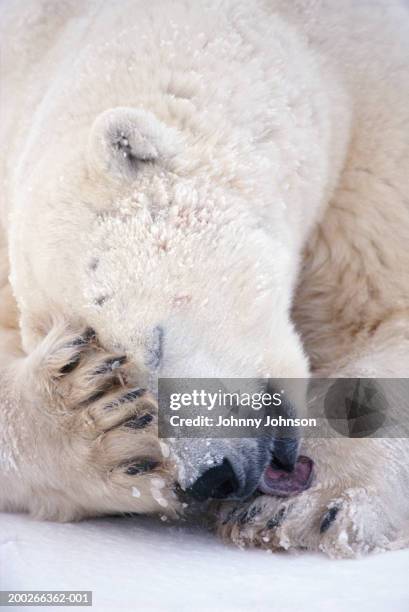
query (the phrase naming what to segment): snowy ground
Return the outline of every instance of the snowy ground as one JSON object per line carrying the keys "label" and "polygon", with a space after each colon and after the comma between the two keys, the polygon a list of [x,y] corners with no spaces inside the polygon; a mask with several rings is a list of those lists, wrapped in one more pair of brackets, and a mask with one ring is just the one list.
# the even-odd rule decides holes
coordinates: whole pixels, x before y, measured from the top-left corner
{"label": "snowy ground", "polygon": [[225,546],[210,535],[193,527],[164,524],[147,518],[103,519],[74,524],[37,523],[24,516],[0,514],[0,589],[92,590],[94,599],[93,610],[107,612],[125,610],[130,612],[161,611],[171,612],[226,611],[334,612],[407,612],[409,608],[409,550],[379,555],[356,561],[331,561],[319,555],[268,554],[261,551],[243,551]]}

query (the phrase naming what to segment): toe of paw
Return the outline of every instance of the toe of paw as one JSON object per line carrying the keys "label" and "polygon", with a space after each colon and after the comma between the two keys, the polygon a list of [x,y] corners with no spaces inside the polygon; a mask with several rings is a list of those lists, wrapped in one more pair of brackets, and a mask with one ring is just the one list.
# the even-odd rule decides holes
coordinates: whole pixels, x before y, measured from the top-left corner
{"label": "toe of paw", "polygon": [[321,521],[319,530],[321,535],[328,531],[331,526],[335,521],[339,512],[340,508],[337,506],[333,506],[329,508],[324,514]]}
{"label": "toe of paw", "polygon": [[125,428],[115,428],[102,435],[95,441],[94,450],[97,460],[109,467],[123,465],[128,463],[130,459],[137,457],[148,457],[153,461],[161,462],[162,458],[162,454],[158,439],[154,436],[148,434],[137,436],[130,430],[125,430]]}
{"label": "toe of paw", "polygon": [[80,330],[76,330],[65,324],[60,324],[53,327],[52,329],[39,346],[36,352],[38,369],[42,374],[47,375],[54,381],[58,381],[65,378],[78,368],[81,362],[83,354],[89,350],[92,346],[96,346],[97,341],[95,331],[91,328],[87,328]]}
{"label": "toe of paw", "polygon": [[156,423],[155,418],[157,411],[157,406],[153,399],[146,393],[139,389],[127,391],[121,388],[115,392],[106,396],[104,394],[95,401],[88,404],[87,408],[85,412],[87,418],[93,422],[96,430],[100,432],[106,432],[114,428],[121,428],[128,435],[135,436],[135,432],[142,432],[146,433]]}
{"label": "toe of paw", "polygon": [[281,526],[285,518],[286,514],[286,507],[281,507],[283,508],[279,508],[275,515],[270,518],[267,522],[265,527],[269,530],[275,529]]}

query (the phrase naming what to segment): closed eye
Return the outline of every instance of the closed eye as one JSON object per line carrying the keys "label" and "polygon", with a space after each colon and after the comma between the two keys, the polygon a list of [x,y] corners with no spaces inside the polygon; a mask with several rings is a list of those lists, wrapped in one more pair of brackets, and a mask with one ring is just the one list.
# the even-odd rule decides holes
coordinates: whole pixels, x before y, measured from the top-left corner
{"label": "closed eye", "polygon": [[152,334],[147,346],[147,351],[146,364],[150,371],[159,369],[160,366],[163,359],[164,331],[162,326],[158,325],[153,329]]}

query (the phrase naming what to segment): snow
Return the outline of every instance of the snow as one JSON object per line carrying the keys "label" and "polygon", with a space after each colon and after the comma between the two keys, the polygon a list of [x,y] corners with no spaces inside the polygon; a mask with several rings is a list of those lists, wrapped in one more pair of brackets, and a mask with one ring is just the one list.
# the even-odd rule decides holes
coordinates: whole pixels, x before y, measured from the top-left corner
{"label": "snow", "polygon": [[[332,561],[320,555],[304,554],[274,554],[253,550],[240,550],[223,544],[201,528],[141,517],[96,519],[75,524],[61,524],[37,522],[23,515],[0,514],[0,589],[93,590],[93,611],[100,612],[126,611],[181,612],[201,611],[228,612],[254,611],[305,612],[407,612],[409,608],[409,550],[397,551],[353,561]],[[89,609],[73,607],[72,610]]]}

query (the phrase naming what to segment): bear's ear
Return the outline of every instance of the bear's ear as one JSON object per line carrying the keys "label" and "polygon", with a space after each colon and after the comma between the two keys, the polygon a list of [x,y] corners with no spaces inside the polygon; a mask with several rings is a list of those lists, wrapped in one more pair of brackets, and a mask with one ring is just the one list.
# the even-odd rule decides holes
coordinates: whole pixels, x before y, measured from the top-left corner
{"label": "bear's ear", "polygon": [[100,172],[109,174],[117,178],[135,179],[143,163],[154,162],[161,159],[168,159],[177,153],[180,142],[178,131],[162,123],[151,113],[145,110],[123,107],[117,107],[103,112],[95,120],[91,130],[88,146],[88,160],[91,166]]}

